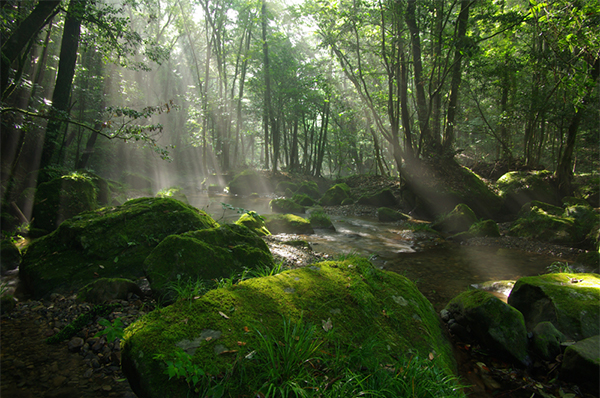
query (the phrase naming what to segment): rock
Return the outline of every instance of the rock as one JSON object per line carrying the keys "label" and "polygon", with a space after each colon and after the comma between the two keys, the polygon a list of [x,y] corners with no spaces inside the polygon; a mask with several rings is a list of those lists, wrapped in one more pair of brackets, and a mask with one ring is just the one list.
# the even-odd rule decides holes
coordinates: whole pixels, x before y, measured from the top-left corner
{"label": "rock", "polygon": [[446,309],[456,321],[460,325],[468,330],[472,338],[480,342],[487,348],[508,359],[515,359],[527,367],[532,363],[527,351],[528,340],[523,315],[514,308],[506,304],[490,293],[480,290],[469,290],[452,299],[446,307]]}
{"label": "rock", "polygon": [[255,233],[259,236],[267,236],[272,234],[266,227],[265,223],[264,218],[254,211],[250,211],[241,215],[239,219],[234,224],[242,225],[246,227]]}
{"label": "rock", "polygon": [[369,194],[361,196],[358,200],[358,204],[368,205],[378,207],[388,207],[397,205],[397,201],[395,197],[390,188],[385,188],[373,194]]}
{"label": "rock", "polygon": [[79,289],[99,277],[136,279],[143,276],[143,261],[155,246],[168,235],[219,226],[214,220],[204,212],[173,199],[163,198],[139,198],[127,202],[121,206],[101,209],[80,214],[62,223],[56,231],[31,243],[23,258],[19,271],[20,278],[27,290],[36,298],[45,297],[54,292],[65,293]]}
{"label": "rock", "polygon": [[320,210],[317,210],[310,213],[309,218],[310,224],[313,228],[318,229],[327,229],[335,231],[335,228],[328,215],[324,211]]}
{"label": "rock", "polygon": [[61,177],[55,178],[48,182],[39,184],[36,191],[34,201],[31,227],[49,232],[53,231],[64,221],[82,212],[92,210],[97,207],[96,198],[96,190],[91,177],[84,173],[73,173]]}
{"label": "rock", "polygon": [[278,194],[285,194],[287,190],[288,191],[293,194],[294,193],[298,190],[298,186],[297,183],[291,181],[283,180],[285,181],[280,181],[276,186],[274,192]]}
{"label": "rock", "polygon": [[449,233],[456,233],[466,231],[478,220],[475,214],[466,204],[459,204],[450,212],[442,216],[431,225],[432,228],[439,231]]}
{"label": "rock", "polygon": [[245,170],[234,177],[232,181],[229,184],[229,193],[237,195],[249,195],[253,193],[270,193],[274,191],[271,183],[268,178],[265,177],[253,170]]}
{"label": "rock", "polygon": [[189,201],[188,201],[187,197],[180,187],[172,187],[171,188],[165,189],[160,190],[156,195],[157,198],[169,198],[178,200],[184,203],[189,205]]}
{"label": "rock", "polygon": [[172,302],[177,297],[173,289],[198,281],[203,281],[207,283],[215,279],[227,278],[242,273],[244,269],[255,269],[259,267],[272,267],[274,264],[272,256],[265,242],[245,226],[234,224],[228,224],[221,227],[185,233],[180,235],[172,235],[163,240],[150,254],[144,262],[145,271],[152,290],[155,294],[168,302]]}
{"label": "rock", "polygon": [[590,389],[598,394],[600,385],[600,335],[596,335],[577,342],[576,344],[568,346],[565,351],[560,370],[559,377],[562,379],[578,383],[585,387]]}
{"label": "rock", "polygon": [[304,207],[308,207],[312,206],[316,203],[315,200],[306,194],[300,193],[296,193],[291,199],[291,200],[299,205]]}
{"label": "rock", "polygon": [[520,278],[516,283],[508,299],[508,303],[517,309],[523,314],[527,328],[530,332],[540,322],[549,321],[569,339],[578,340],[594,336],[600,333],[600,326],[598,320],[600,316],[600,275],[594,274],[551,273],[543,275]]}
{"label": "rock", "polygon": [[101,304],[113,300],[127,300],[129,294],[133,293],[140,297],[144,295],[139,286],[131,280],[120,278],[101,278],[85,286],[79,290],[78,297],[79,300],[95,304]]}
{"label": "rock", "polygon": [[69,341],[68,346],[69,351],[74,352],[75,352],[79,351],[84,344],[84,340],[80,337],[74,337]]}
{"label": "rock", "polygon": [[311,199],[316,200],[320,198],[321,194],[317,183],[313,181],[303,181],[295,192],[299,194],[304,194],[308,195]]}
{"label": "rock", "polygon": [[547,170],[540,171],[515,171],[506,173],[496,181],[496,186],[499,191],[500,196],[504,202],[504,209],[511,214],[517,214],[520,210],[522,206],[531,201],[539,201],[556,205],[560,205],[555,189],[552,182],[553,173]]}
{"label": "rock", "polygon": [[[314,342],[322,342],[321,351],[338,350],[335,355],[347,355],[346,350],[355,350],[358,342],[371,342],[382,349],[369,351],[369,363],[383,363],[388,354],[426,357],[433,353],[434,357],[430,365],[443,374],[451,374],[455,366],[448,341],[444,337],[436,314],[432,306],[408,279],[395,273],[378,270],[365,259],[353,257],[344,261],[320,263],[284,272],[274,276],[248,279],[231,288],[214,289],[190,303],[177,303],[148,314],[130,327],[123,342],[122,359],[123,370],[136,394],[141,397],[185,396],[189,387],[183,380],[171,379],[164,373],[165,361],[173,359],[175,352],[183,346],[189,350],[194,349],[194,364],[203,369],[210,369],[210,374],[220,374],[236,363],[246,374],[267,374],[257,370],[265,366],[258,333],[274,334],[273,341],[284,340],[281,329],[283,320],[289,325],[302,325],[296,334],[313,324]],[[267,379],[247,379],[247,383],[230,382],[224,387],[231,396],[251,395]],[[210,378],[200,380],[199,389],[206,388]],[[157,360],[155,355],[163,355],[163,360]],[[361,366],[357,363],[356,369],[360,372]],[[294,335],[287,336],[295,341]]]}
{"label": "rock", "polygon": [[301,217],[291,214],[275,214],[271,215],[265,215],[265,224],[269,231],[274,234],[284,233],[293,234],[313,234],[314,231],[309,221]]}
{"label": "rock", "polygon": [[17,268],[21,262],[21,253],[19,249],[13,242],[8,239],[3,239],[0,244],[0,271],[3,276],[7,271],[13,270]]}
{"label": "rock", "polygon": [[390,222],[401,221],[410,219],[410,216],[400,212],[387,207],[381,207],[377,209],[377,217],[380,222]]}
{"label": "rock", "polygon": [[342,204],[343,201],[351,196],[351,191],[349,186],[345,183],[341,183],[335,185],[328,189],[320,199],[319,204],[323,206],[336,206]]}
{"label": "rock", "polygon": [[295,202],[290,199],[275,199],[271,200],[269,205],[274,213],[296,213],[301,214],[305,212],[305,207]]}
{"label": "rock", "polygon": [[534,352],[542,359],[548,361],[554,360],[561,352],[561,343],[566,341],[566,337],[558,330],[554,326],[551,322],[545,321],[537,324],[533,330],[533,340],[532,340]]}
{"label": "rock", "polygon": [[449,237],[449,239],[457,241],[464,241],[468,239],[479,237],[500,237],[500,234],[498,226],[496,222],[492,220],[486,220],[473,223],[466,232],[462,232]]}
{"label": "rock", "polygon": [[552,243],[573,246],[579,246],[586,243],[589,248],[595,247],[594,237],[590,233],[599,227],[600,217],[589,205],[576,204],[562,208],[538,201],[533,201],[523,206],[520,214],[520,218],[515,221],[509,231],[510,235],[535,239]]}

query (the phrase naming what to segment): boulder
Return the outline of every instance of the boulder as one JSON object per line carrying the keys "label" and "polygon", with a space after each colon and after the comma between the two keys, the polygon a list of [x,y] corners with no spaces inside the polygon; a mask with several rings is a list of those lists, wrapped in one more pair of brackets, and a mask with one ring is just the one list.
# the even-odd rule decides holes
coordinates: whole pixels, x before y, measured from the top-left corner
{"label": "boulder", "polygon": [[523,206],[518,219],[512,225],[509,231],[510,235],[545,241],[556,244],[561,244],[571,246],[578,246],[595,247],[595,244],[592,231],[598,228],[600,217],[589,205],[575,204],[567,206],[565,209],[542,202],[534,201]]}
{"label": "boulder", "polygon": [[551,322],[545,321],[537,324],[533,330],[532,346],[535,354],[542,359],[546,361],[553,361],[561,352],[561,343],[567,340],[566,338]]}
{"label": "boulder", "polygon": [[462,241],[477,237],[500,237],[500,234],[498,226],[496,222],[492,220],[486,220],[482,221],[479,221],[472,224],[467,231],[459,233],[450,237],[451,240]]}
{"label": "boulder", "polygon": [[301,217],[291,214],[275,214],[271,215],[265,215],[265,224],[269,231],[274,234],[284,233],[291,234],[313,234],[314,231],[309,221]]}
{"label": "boulder", "polygon": [[54,292],[65,293],[79,289],[99,277],[115,278],[120,277],[134,280],[144,275],[142,266],[145,258],[157,244],[169,235],[219,226],[216,222],[205,212],[173,199],[163,198],[141,198],[127,201],[123,206],[102,208],[97,210],[80,214],[62,223],[56,231],[32,242],[23,257],[19,275],[27,290],[36,298],[41,298]]}
{"label": "boulder", "polygon": [[92,178],[86,174],[82,173],[73,173],[61,177],[55,178],[48,182],[43,183],[38,186],[35,194],[32,217],[31,227],[38,230],[43,230],[47,232],[52,232],[65,220],[70,218],[82,212],[92,210],[97,208],[96,198],[97,199],[96,188]]}
{"label": "boulder", "polygon": [[290,181],[283,180],[285,181],[281,181],[276,185],[275,190],[275,192],[279,194],[284,194],[288,191],[292,193],[296,192],[298,188],[298,187],[297,183]]}
{"label": "boulder", "polygon": [[541,171],[515,171],[506,173],[496,181],[496,186],[503,201],[505,211],[511,214],[517,214],[523,205],[534,200],[557,205],[561,205],[556,195],[556,191],[552,183],[553,173],[547,170]]}
{"label": "boulder", "polygon": [[264,218],[254,211],[250,211],[241,215],[239,219],[234,224],[242,225],[246,227],[255,233],[259,236],[267,236],[272,234],[266,227]]}
{"label": "boulder", "polygon": [[391,189],[390,188],[386,188],[373,194],[364,195],[359,198],[358,201],[359,204],[368,205],[378,207],[386,207],[393,206],[397,205],[397,201]]}
{"label": "boulder", "polygon": [[577,383],[593,391],[598,395],[600,384],[600,335],[596,335],[577,342],[576,344],[568,346],[564,354],[559,374],[559,378],[569,381]]}
{"label": "boulder", "polygon": [[387,207],[381,207],[376,210],[379,222],[390,222],[401,221],[410,219],[410,216],[398,211],[392,209]]}
{"label": "boulder", "polygon": [[245,226],[234,224],[228,224],[220,227],[189,232],[177,235],[168,236],[156,247],[144,261],[145,272],[153,292],[166,302],[172,302],[176,297],[173,287],[174,283],[185,284],[189,281],[193,282],[200,281],[206,283],[223,278],[227,278],[241,273],[246,269],[251,270],[260,267],[267,267],[271,268],[274,264],[273,258],[265,242]]}
{"label": "boulder", "polygon": [[14,270],[18,267],[21,262],[21,253],[19,249],[12,241],[6,239],[1,241],[0,246],[0,266],[1,274],[4,275],[8,271]]}
{"label": "boulder", "polygon": [[522,314],[514,308],[508,305],[490,293],[482,290],[469,290],[452,299],[445,308],[449,314],[450,319],[449,323],[451,331],[461,331],[457,334],[462,333],[462,338],[468,337],[483,344],[487,348],[493,351],[498,355],[510,360],[516,360],[527,367],[532,363],[527,351],[528,345],[527,332]]}
{"label": "boulder", "polygon": [[271,183],[268,178],[267,178],[253,170],[245,170],[234,177],[232,181],[229,184],[229,193],[237,195],[249,195],[253,193],[257,193],[261,194],[273,192],[273,188]]}
{"label": "boulder", "polygon": [[296,193],[301,194],[305,194],[307,195],[314,200],[316,200],[320,198],[321,194],[317,183],[313,181],[303,181],[300,185],[296,191]]}
{"label": "boulder", "polygon": [[309,207],[315,205],[316,201],[309,196],[309,195],[301,193],[296,193],[291,199],[292,201],[300,205],[305,207]]}
{"label": "boulder", "polygon": [[598,320],[600,316],[600,276],[596,274],[566,273],[553,273],[543,275],[520,278],[516,283],[507,301],[523,314],[527,328],[530,332],[539,322],[549,321],[569,339],[578,340],[590,337],[600,333],[600,326]]}
{"label": "boulder", "polygon": [[305,213],[305,207],[289,199],[275,199],[270,201],[270,207],[274,213]]}
{"label": "boulder", "polygon": [[[184,379],[167,375],[168,363],[176,362],[180,358],[191,366],[204,370],[205,377],[200,377],[196,386],[200,391],[207,391],[218,380],[223,396],[263,396],[269,386],[283,386],[289,380],[269,380],[268,354],[264,341],[276,351],[287,349],[283,361],[290,359],[288,374],[295,374],[310,364],[320,375],[298,387],[305,391],[314,391],[313,383],[331,379],[330,387],[338,389],[333,371],[337,359],[347,358],[353,352],[358,355],[351,360],[352,371],[359,380],[380,368],[382,364],[394,363],[392,357],[415,361],[419,358],[427,358],[427,372],[447,377],[456,369],[450,346],[443,333],[433,307],[410,280],[398,274],[377,269],[364,259],[352,257],[344,261],[319,263],[270,276],[245,280],[232,287],[212,290],[192,302],[179,301],[172,305],[149,313],[127,328],[122,344],[122,363],[123,371],[136,395],[141,398],[185,397],[191,389]],[[318,348],[319,359],[308,361],[301,357],[299,361],[291,360],[298,352],[297,344],[307,344]]]}
{"label": "boulder", "polygon": [[345,183],[341,183],[333,186],[326,191],[321,198],[319,202],[321,206],[333,206],[340,205],[346,199],[350,198],[351,194],[350,193],[351,191],[349,186]]}
{"label": "boulder", "polygon": [[78,299],[82,301],[94,304],[102,304],[114,300],[127,300],[130,293],[136,294],[139,297],[143,297],[143,293],[139,286],[134,282],[130,280],[121,278],[101,278],[90,283],[79,290]]}
{"label": "boulder", "polygon": [[161,198],[169,198],[178,200],[186,204],[189,204],[187,197],[181,188],[177,187],[170,187],[172,188],[168,188],[160,190],[156,195],[156,197]]}
{"label": "boulder", "polygon": [[321,210],[317,210],[310,213],[309,218],[310,223],[313,228],[318,229],[327,229],[335,231],[335,228],[329,217],[325,212]]}
{"label": "boulder", "polygon": [[430,226],[435,230],[447,233],[455,233],[467,231],[478,220],[475,214],[466,204],[459,204],[450,212],[443,215]]}

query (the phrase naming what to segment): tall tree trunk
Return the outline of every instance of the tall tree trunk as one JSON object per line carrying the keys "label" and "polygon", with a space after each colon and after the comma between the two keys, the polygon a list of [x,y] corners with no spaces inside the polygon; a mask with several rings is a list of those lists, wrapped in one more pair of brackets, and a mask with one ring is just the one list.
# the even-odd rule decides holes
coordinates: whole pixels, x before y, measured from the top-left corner
{"label": "tall tree trunk", "polygon": [[[61,45],[60,58],[57,77],[54,91],[52,99],[52,114],[58,118],[64,118],[69,108],[70,97],[78,50],[80,34],[81,18],[86,2],[82,0],[71,0],[69,6],[68,14],[65,21]],[[40,164],[41,169],[51,164],[53,155],[54,154],[63,122],[58,120],[49,120],[44,140]]]}
{"label": "tall tree trunk", "polygon": [[266,1],[263,0],[261,10],[262,39],[263,43],[263,68],[265,84],[264,102],[265,102],[263,115],[264,135],[265,157],[265,168],[269,170],[269,124],[272,120],[271,97],[269,55],[267,36],[267,24],[266,5]]}

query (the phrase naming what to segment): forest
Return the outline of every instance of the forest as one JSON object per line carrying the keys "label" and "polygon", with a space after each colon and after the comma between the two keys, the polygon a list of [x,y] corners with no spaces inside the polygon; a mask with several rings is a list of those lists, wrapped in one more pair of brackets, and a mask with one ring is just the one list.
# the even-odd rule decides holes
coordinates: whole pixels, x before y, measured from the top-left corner
{"label": "forest", "polygon": [[27,191],[35,187],[39,169],[59,174],[86,169],[107,179],[118,180],[128,173],[142,174],[152,179],[156,190],[192,181],[199,186],[206,176],[233,173],[249,168],[332,178],[357,174],[402,176],[404,171],[427,161],[456,161],[465,165],[502,164],[511,169],[546,169],[553,172],[558,188],[568,195],[574,173],[594,173],[599,169],[599,136],[600,2],[594,1],[456,0],[354,1],[162,0],[51,1],[11,0],[2,2],[1,127],[1,179],[3,208],[14,201],[28,219],[32,200]]}

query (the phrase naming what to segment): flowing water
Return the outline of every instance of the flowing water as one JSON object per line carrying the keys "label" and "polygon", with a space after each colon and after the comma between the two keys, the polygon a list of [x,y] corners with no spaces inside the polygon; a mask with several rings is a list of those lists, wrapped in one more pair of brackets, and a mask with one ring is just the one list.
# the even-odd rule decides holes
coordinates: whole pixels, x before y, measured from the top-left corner
{"label": "flowing water", "polygon": [[[331,215],[331,219],[336,230],[316,230],[314,234],[300,237],[310,243],[314,251],[325,253],[334,256],[353,253],[371,258],[376,267],[402,274],[417,283],[418,288],[434,305],[439,310],[452,298],[472,286],[494,281],[513,281],[521,277],[541,274],[547,272],[547,267],[555,261],[565,261],[560,258],[496,246],[469,246],[448,242],[434,234],[407,229],[398,224],[382,223],[372,218],[348,217]],[[240,216],[228,206],[223,207],[220,203],[227,203],[232,207],[254,210],[261,214],[271,213],[268,205],[269,199],[261,198],[252,201],[224,196],[208,198],[199,196],[190,200],[191,204],[208,212],[216,219],[233,220]],[[506,298],[507,290],[500,289],[495,293],[501,298]]]}

